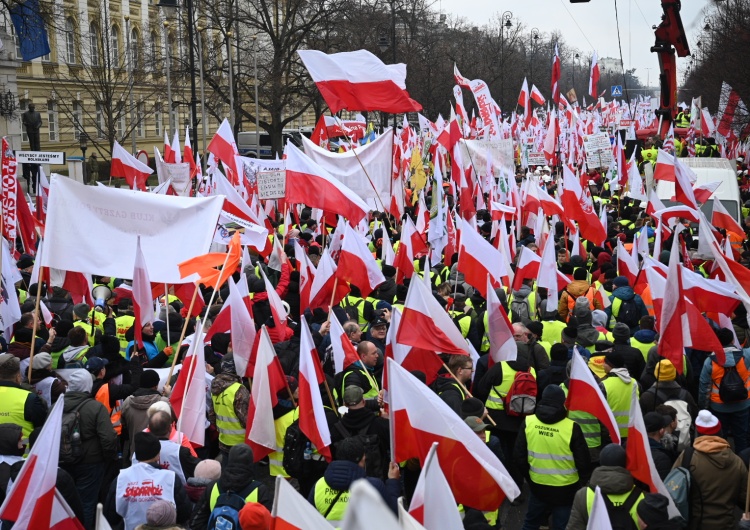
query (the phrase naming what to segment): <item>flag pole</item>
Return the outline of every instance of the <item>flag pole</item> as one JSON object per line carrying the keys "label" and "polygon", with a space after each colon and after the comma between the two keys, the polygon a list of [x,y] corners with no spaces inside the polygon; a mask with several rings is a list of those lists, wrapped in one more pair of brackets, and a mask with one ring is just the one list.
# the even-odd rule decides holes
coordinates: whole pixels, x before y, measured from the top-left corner
{"label": "flag pole", "polygon": [[168,294],[168,285],[166,282],[164,285],[165,290],[164,295],[164,299],[165,319],[167,334],[167,346],[171,346],[171,343],[169,342],[170,332],[170,328],[168,318],[169,313]]}
{"label": "flag pole", "polygon": [[335,297],[338,281],[338,277],[335,277],[334,280],[333,290],[329,304],[328,321],[330,321],[332,313],[333,313],[333,304]]}
{"label": "flag pole", "polygon": [[[41,296],[41,280],[37,282],[37,286],[33,324],[32,338],[30,350],[29,362],[27,376],[27,381],[30,384],[33,361],[36,343],[36,333],[38,329],[39,321],[39,311]],[[40,251],[36,259],[41,259],[42,252]],[[92,318],[91,326],[93,331],[94,327],[94,323]]]}
{"label": "flag pole", "polygon": [[[199,288],[196,284],[194,293],[182,328],[181,335],[178,342],[178,350],[181,346],[182,342],[184,339],[189,321],[190,315],[191,314],[199,291]],[[173,352],[173,356],[171,365],[166,382],[169,383],[173,374],[177,359],[179,356],[179,352]]]}
{"label": "flag pole", "polygon": [[[468,397],[475,397],[471,393],[466,387],[455,375],[450,369],[445,362],[441,362],[443,367],[453,378],[458,384]],[[496,422],[488,415],[487,418],[493,426],[497,426]]]}
{"label": "flag pole", "polygon": [[[190,363],[188,370],[188,375],[186,379],[181,402],[180,412],[177,423],[176,427],[179,432],[180,429],[184,411],[185,399],[186,395],[190,385],[190,381],[194,372],[196,364],[197,359]],[[196,318],[196,325],[200,322],[200,318]],[[165,384],[169,384],[169,380],[168,378]],[[200,340],[200,337],[198,337],[193,340]],[[196,344],[196,349],[198,346]]]}

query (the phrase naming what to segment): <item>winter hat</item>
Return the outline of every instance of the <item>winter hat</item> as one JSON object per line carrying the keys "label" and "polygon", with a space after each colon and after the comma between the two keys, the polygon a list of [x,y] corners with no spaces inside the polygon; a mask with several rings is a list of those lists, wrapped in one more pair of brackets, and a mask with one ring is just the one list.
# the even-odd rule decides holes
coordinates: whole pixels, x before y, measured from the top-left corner
{"label": "winter hat", "polygon": [[217,461],[212,459],[208,459],[199,462],[195,467],[194,476],[197,478],[205,479],[213,481],[217,481],[221,474],[221,464]]}
{"label": "winter hat", "polygon": [[605,355],[605,363],[612,368],[622,368],[625,366],[624,359],[621,353],[613,351],[608,351]]}
{"label": "winter hat", "polygon": [[159,376],[157,372],[153,370],[146,370],[142,372],[140,379],[140,388],[150,389],[158,386],[160,380]]}
{"label": "winter hat", "polygon": [[600,455],[600,464],[603,466],[613,466],[626,467],[626,453],[624,448],[618,444],[610,443],[601,450]]}
{"label": "winter hat", "polygon": [[702,436],[713,435],[719,435],[721,431],[721,424],[717,418],[712,413],[707,410],[701,410],[698,415],[695,421],[696,429],[697,434]]}
{"label": "winter hat", "polygon": [[464,400],[461,405],[460,417],[465,418],[472,416],[482,417],[484,414],[485,407],[484,403],[480,400],[473,397],[469,397]]}
{"label": "winter hat", "polygon": [[654,375],[658,380],[659,382],[672,381],[676,379],[677,372],[673,364],[670,360],[664,359],[655,365],[654,371]]}
{"label": "winter hat", "polygon": [[84,369],[80,368],[78,369],[74,369],[67,373],[66,378],[68,385],[68,392],[79,392],[90,393],[93,385],[93,379],[91,373]]}
{"label": "winter hat", "polygon": [[598,353],[605,352],[612,350],[613,346],[613,343],[609,341],[605,340],[599,340],[594,343],[595,351],[596,352]]}
{"label": "winter hat", "polygon": [[649,527],[669,522],[668,507],[669,503],[667,497],[659,493],[646,493],[637,507],[637,514],[642,521]]}
{"label": "winter hat", "polygon": [[563,389],[556,385],[548,385],[544,390],[542,396],[542,400],[556,404],[560,404],[564,402],[566,398]]}
{"label": "winter hat", "polygon": [[38,370],[43,369],[47,369],[51,367],[52,359],[50,353],[45,352],[41,352],[34,355],[32,363],[32,369]]}
{"label": "winter hat", "polygon": [[629,325],[619,322],[613,327],[612,334],[615,339],[620,340],[626,341],[630,339],[631,335]]}
{"label": "winter hat", "polygon": [[211,339],[211,346],[214,351],[220,354],[224,355],[227,353],[230,343],[231,337],[229,333],[216,333]]}
{"label": "winter hat", "polygon": [[602,327],[606,326],[607,320],[607,316],[604,311],[599,309],[592,310],[592,325],[595,327]]}
{"label": "winter hat", "polygon": [[647,433],[651,433],[656,432],[672,423],[671,417],[660,414],[656,412],[649,412],[643,417],[646,430]]}
{"label": "winter hat", "polygon": [[577,338],[578,334],[577,328],[570,326],[568,326],[562,329],[561,335],[561,339],[563,343],[571,345],[575,343],[575,339]]}
{"label": "winter hat", "polygon": [[176,508],[170,502],[160,499],[158,499],[150,505],[146,513],[146,524],[155,527],[164,527],[171,526],[176,524]]}
{"label": "winter hat", "polygon": [[625,287],[629,286],[629,282],[627,278],[623,276],[617,276],[613,281],[613,285],[616,287]]}
{"label": "winter hat", "polygon": [[239,521],[242,530],[269,530],[272,521],[270,512],[262,505],[256,502],[249,502],[239,511]]}
{"label": "winter hat", "polygon": [[526,327],[530,332],[539,337],[541,337],[543,333],[543,324],[537,321],[533,321],[528,323]]}
{"label": "winter hat", "polygon": [[18,269],[25,269],[34,265],[34,260],[30,255],[24,254],[23,254],[20,259],[16,262],[16,265]]}
{"label": "winter hat", "polygon": [[592,314],[588,299],[584,296],[580,296],[576,301],[574,307],[573,314],[579,324],[586,323],[591,323],[592,318]]}
{"label": "winter hat", "polygon": [[550,359],[553,361],[566,361],[568,358],[568,347],[561,343],[557,343],[551,346],[550,353]]}
{"label": "winter hat", "polygon": [[234,360],[233,353],[229,353],[224,356],[221,361],[220,365],[221,373],[236,374],[236,366]]}
{"label": "winter hat", "polygon": [[135,457],[140,462],[151,460],[160,454],[161,450],[161,445],[158,438],[153,434],[149,432],[137,432],[134,437]]}
{"label": "winter hat", "polygon": [[74,314],[80,319],[87,319],[89,313],[91,309],[89,305],[84,303],[81,303],[74,305],[73,310]]}

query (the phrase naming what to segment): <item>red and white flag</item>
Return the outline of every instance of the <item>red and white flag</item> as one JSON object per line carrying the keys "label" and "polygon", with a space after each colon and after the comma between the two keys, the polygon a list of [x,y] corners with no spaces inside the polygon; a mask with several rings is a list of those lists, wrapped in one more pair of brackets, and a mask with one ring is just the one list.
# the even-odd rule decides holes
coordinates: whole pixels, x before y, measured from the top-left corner
{"label": "red and white flag", "polygon": [[314,50],[298,50],[301,59],[333,114],[341,110],[358,111],[372,111],[377,110],[394,114],[421,111],[422,105],[410,98],[406,89],[406,65],[402,63],[387,65],[370,52],[365,50],[327,54]]}
{"label": "red and white flag", "polygon": [[600,77],[600,72],[598,62],[598,56],[595,50],[592,57],[590,72],[589,89],[589,94],[592,98],[596,99],[598,96],[598,84]]}
{"label": "red and white flag", "polygon": [[566,404],[568,410],[587,412],[595,417],[607,428],[614,443],[620,443],[619,428],[610,407],[590,369],[579,353],[574,348]]}
{"label": "red and white flag", "polygon": [[695,198],[698,203],[705,204],[712,196],[716,190],[722,183],[718,181],[714,181],[716,182],[712,182],[700,185],[696,185],[693,187],[693,191]]}
{"label": "red and white flag", "polygon": [[[325,380],[325,378],[317,351],[306,319],[302,317],[300,325],[302,326],[300,344],[299,371],[299,395],[298,402],[300,414],[299,419],[300,429],[315,447],[319,454],[323,455],[329,463],[332,458],[330,449],[331,438],[319,387]],[[335,315],[331,320],[336,320]]]}
{"label": "red and white flag", "polygon": [[177,430],[183,433],[192,443],[203,446],[205,442],[206,398],[207,387],[204,351],[204,344],[202,340],[202,322],[197,318],[195,329],[195,336],[185,357],[171,396],[170,400],[174,409],[178,415]]}
{"label": "red and white flag", "polygon": [[341,528],[355,530],[382,530],[383,528],[394,529],[400,528],[398,521],[390,507],[385,502],[382,494],[366,480],[356,480],[352,484],[349,494],[349,499]]}
{"label": "red and white flag", "polygon": [[338,263],[337,275],[340,281],[346,281],[360,288],[362,298],[367,298],[376,287],[386,280],[381,270],[363,238],[347,224]]}
{"label": "red and white flag", "polygon": [[730,215],[721,202],[721,200],[714,196],[713,203],[713,209],[711,223],[714,227],[724,229],[729,232],[732,232],[739,235],[744,238],[744,230],[736,220]]}
{"label": "red and white flag", "polygon": [[276,476],[274,501],[271,514],[273,520],[271,528],[275,530],[331,530],[332,526],[312,504],[304,497],[282,476]]}
{"label": "red and white flag", "polygon": [[[397,342],[415,347],[433,351],[454,354],[469,354],[468,344],[448,314],[437,301],[422,281],[411,281],[402,313],[402,322],[397,335]],[[421,333],[414,333],[414,329],[420,329]]]}
{"label": "red and white flag", "polygon": [[[236,373],[242,377],[249,377],[253,374],[246,373],[256,337],[256,327],[252,315],[238,286],[230,277],[229,282],[229,295],[226,302],[230,313],[231,327],[231,341]],[[240,282],[248,283],[244,273],[240,276]]]}
{"label": "red and white flag", "polygon": [[530,98],[540,106],[545,104],[546,100],[542,94],[536,86],[532,85],[530,93]]}
{"label": "red and white flag", "polygon": [[288,315],[280,297],[275,288],[268,279],[262,267],[259,269],[266,288],[266,292],[271,310],[276,326],[279,327],[286,325]]}
{"label": "red and white flag", "polygon": [[240,173],[236,161],[236,157],[239,154],[237,148],[232,128],[227,119],[225,118],[206,148],[209,153],[213,154],[216,159],[222,162],[225,167],[232,173],[228,176],[233,184],[238,185],[240,182],[239,177]]}
{"label": "red and white flag", "polygon": [[665,496],[669,500],[668,512],[670,518],[679,515],[671,495],[665,486],[656,469],[653,460],[646,430],[637,394],[637,385],[633,385],[629,419],[626,451],[627,461],[626,467],[635,479],[647,485],[652,493],[659,493]]}
{"label": "red and white flag", "polygon": [[541,262],[541,257],[524,245],[521,249],[518,261],[512,289],[516,290],[520,289],[524,279],[537,278],[539,271],[539,266]]}
{"label": "red and white flag", "polygon": [[525,77],[524,79],[518,101],[518,105],[523,108],[523,122],[525,127],[528,127],[532,117],[531,108],[531,100],[529,92],[528,83],[527,79]]}
{"label": "red and white flag", "polygon": [[720,94],[719,106],[717,116],[719,121],[716,132],[725,137],[728,137],[737,123],[740,122],[748,116],[748,111],[738,92],[731,87],[728,83],[723,82]]}
{"label": "red and white flag", "polygon": [[189,131],[189,128],[186,128],[184,148],[184,157],[185,161],[189,164],[190,168],[190,177],[193,178],[200,173],[200,169],[196,162],[196,154],[193,152],[191,142]]}
{"label": "red and white flag", "polygon": [[635,286],[635,284],[639,269],[637,263],[631,254],[626,251],[620,239],[617,239],[617,269],[618,275],[626,277],[628,279],[630,286]]}
{"label": "red and white flag", "polygon": [[415,247],[415,239],[417,243],[421,247],[424,240],[417,232],[414,224],[410,217],[407,217],[402,224],[402,230],[398,249],[396,253],[393,265],[397,270],[396,282],[400,282],[404,278],[411,278],[414,272],[414,260],[417,253]]}
{"label": "red and white flag", "polygon": [[537,286],[546,288],[548,289],[547,304],[546,311],[554,311],[557,306],[559,285],[555,248],[554,244],[548,240],[544,247],[539,266],[537,278]]}
{"label": "red and white flag", "polygon": [[299,267],[299,273],[300,277],[299,282],[300,306],[302,311],[309,307],[311,287],[317,270],[310,260],[307,254],[297,240],[294,244],[295,250],[295,259]]}
{"label": "red and white flag", "polygon": [[507,496],[514,500],[520,493],[518,487],[503,465],[486,445],[440,397],[391,359],[388,361],[392,460],[402,461],[418,457],[423,467],[433,442],[439,442],[436,453],[447,481],[451,488],[456,502],[479,510],[490,511],[497,510]]}
{"label": "red and white flag", "polygon": [[697,201],[693,189],[688,168],[676,158],[674,159],[675,179],[675,200],[691,208],[696,209],[698,208]]}
{"label": "red and white flag", "polygon": [[551,85],[552,102],[555,107],[560,104],[560,92],[559,83],[561,76],[561,65],[557,43],[556,43],[552,62]]}
{"label": "red and white flag", "polygon": [[153,170],[148,166],[129,153],[116,141],[114,141],[110,172],[111,177],[116,177],[125,178],[131,189],[138,189],[143,191],[147,191],[146,184],[147,177],[152,174]]}
{"label": "red and white flag", "polygon": [[670,182],[674,182],[675,180],[674,156],[659,148],[653,176],[654,180],[662,180]]}
{"label": "red and white flag", "polygon": [[678,225],[674,233],[666,284],[659,321],[659,327],[660,337],[658,343],[658,352],[660,356],[671,361],[679,373],[683,374],[683,362],[684,348],[690,346],[690,332],[685,299],[683,294],[682,283],[682,269],[679,258],[680,253],[679,234],[683,225]]}
{"label": "red and white flag", "polygon": [[165,163],[175,163],[175,154],[170,144],[168,136],[168,132],[165,128],[164,133],[164,146],[163,151],[164,149],[163,159]]}
{"label": "red and white flag", "polygon": [[[386,345],[384,356],[393,359],[408,371],[418,370],[426,375],[426,384],[432,384],[437,377],[439,371],[442,367],[443,362],[435,351],[418,348],[403,344],[396,340],[401,324],[402,315],[398,307],[393,307],[390,324],[386,337]],[[383,372],[383,388],[385,392],[384,401],[388,402],[388,387],[387,366],[386,362]]]}
{"label": "red and white flag", "polygon": [[409,507],[409,513],[428,530],[452,529],[460,529],[463,525],[452,491],[441,468],[437,454],[438,443],[434,442],[425,458]]}
{"label": "red and white flag", "polygon": [[319,261],[317,269],[310,288],[310,302],[309,306],[311,310],[317,308],[321,308],[329,312],[329,307],[337,305],[346,295],[349,291],[349,287],[343,282],[339,282],[336,277],[337,267],[331,256],[328,247],[323,252],[323,254]]}
{"label": "red and white flag", "polygon": [[489,367],[501,361],[514,361],[517,357],[517,345],[514,338],[512,326],[508,318],[508,316],[491,284],[489,276],[487,276],[487,284],[486,309],[488,317],[488,328],[486,331],[489,337],[490,346],[488,364]]}
{"label": "red and white flag", "polygon": [[143,348],[142,328],[146,325],[153,322],[154,318],[153,305],[153,297],[146,262],[141,248],[139,235],[137,239],[137,244],[132,286],[132,298],[135,321],[134,323],[135,327],[134,331],[135,339],[138,348]]}
{"label": "red and white flag", "polygon": [[563,165],[563,176],[564,190],[561,196],[561,201],[566,213],[569,218],[578,221],[581,236],[594,244],[599,245],[606,239],[606,232],[596,213],[591,200],[585,193],[578,178],[573,174],[567,165]]}
{"label": "red and white flag", "polygon": [[60,436],[64,403],[64,394],[56,402],[39,434],[37,442],[31,450],[16,479],[9,488],[0,510],[0,519],[14,523],[13,527],[21,529],[83,530],[83,525],[74,515],[62,496],[58,494],[56,488],[60,447]]}
{"label": "red and white flag", "polygon": [[345,332],[337,317],[333,316],[330,319],[330,331],[329,331],[333,356],[335,373],[340,373],[352,364],[360,360],[355,347]]}
{"label": "red and white flag", "polygon": [[483,297],[487,298],[487,279],[489,278],[493,288],[501,287],[504,279],[508,283],[508,274],[505,259],[496,248],[478,234],[474,228],[466,220],[460,219],[460,240],[459,257],[457,266],[458,270],[464,274],[465,281],[480,292]]}
{"label": "red and white flag", "polygon": [[175,130],[171,146],[171,149],[174,153],[175,163],[182,163],[182,152],[180,148],[179,135],[178,130]]}
{"label": "red and white flag", "polygon": [[351,224],[355,225],[365,218],[370,208],[360,197],[317,164],[291,143],[287,143],[285,150],[286,164],[286,175],[287,181],[285,198],[288,204],[304,204],[311,207],[320,209],[329,214],[339,214],[345,216]]}

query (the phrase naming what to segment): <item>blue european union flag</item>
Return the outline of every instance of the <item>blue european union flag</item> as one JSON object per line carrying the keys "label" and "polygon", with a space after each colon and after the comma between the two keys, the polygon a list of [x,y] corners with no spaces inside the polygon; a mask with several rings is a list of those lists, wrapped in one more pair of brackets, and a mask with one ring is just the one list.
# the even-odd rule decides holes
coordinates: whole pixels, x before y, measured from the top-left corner
{"label": "blue european union flag", "polygon": [[50,53],[50,47],[44,21],[41,15],[38,0],[27,0],[16,5],[10,9],[11,17],[20,45],[21,54],[24,61],[30,61],[36,58],[41,57]]}

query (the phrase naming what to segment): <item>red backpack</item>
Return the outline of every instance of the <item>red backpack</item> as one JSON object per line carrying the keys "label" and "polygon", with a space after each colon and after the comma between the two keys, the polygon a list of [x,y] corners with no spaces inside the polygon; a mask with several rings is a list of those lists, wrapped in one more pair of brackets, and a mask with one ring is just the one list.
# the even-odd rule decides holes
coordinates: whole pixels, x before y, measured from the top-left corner
{"label": "red backpack", "polygon": [[534,414],[537,400],[537,383],[535,377],[531,374],[530,371],[517,371],[509,390],[505,397],[505,407],[506,413],[510,416],[526,416]]}

